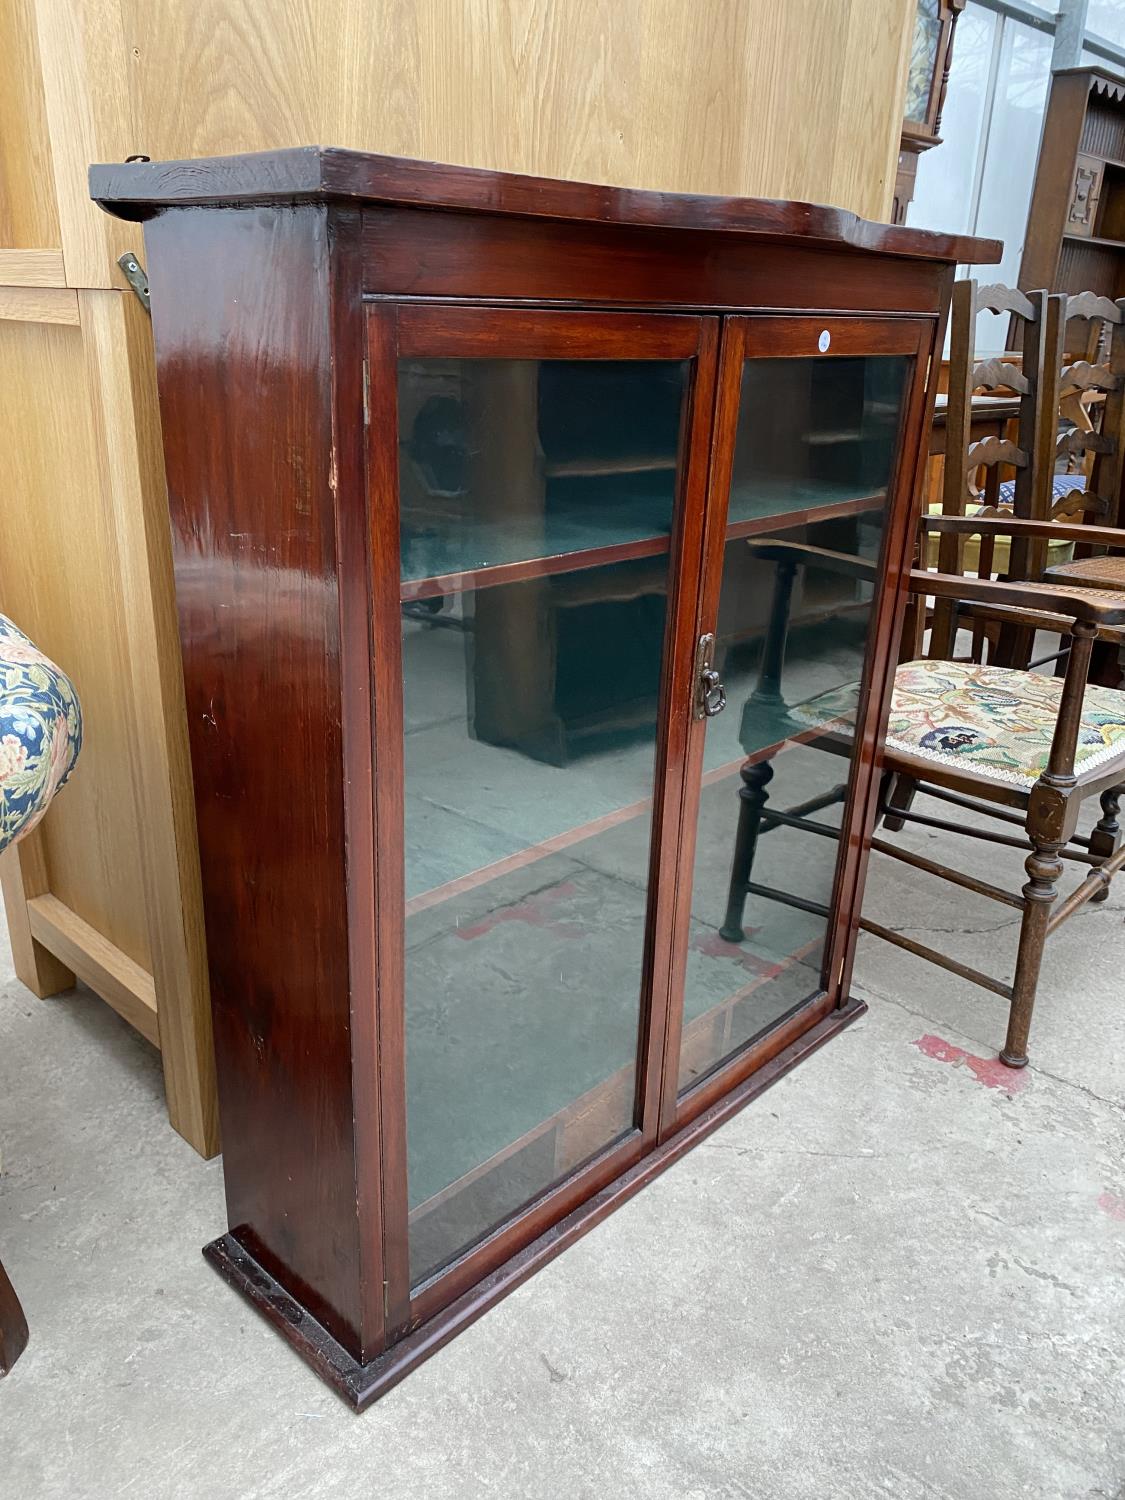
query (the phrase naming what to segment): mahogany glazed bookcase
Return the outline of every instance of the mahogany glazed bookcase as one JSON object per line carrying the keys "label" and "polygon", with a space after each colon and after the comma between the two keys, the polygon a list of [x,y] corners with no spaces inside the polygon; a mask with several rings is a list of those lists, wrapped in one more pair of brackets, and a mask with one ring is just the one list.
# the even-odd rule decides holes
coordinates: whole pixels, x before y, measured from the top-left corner
{"label": "mahogany glazed bookcase", "polygon": [[[998,244],[866,223],[831,208],[626,191],[310,147],[248,157],[94,167],[91,193],[111,213],[144,221],[202,861],[230,1229],[206,1255],[349,1402],[361,1408],[859,1012],[848,982],[911,535],[911,504],[928,417],[927,368],[940,340],[955,263],[997,260]],[[766,808],[741,930],[721,933],[741,801]],[[828,754],[802,703],[849,681],[858,684],[859,721],[850,754]],[[801,820],[793,805],[837,819],[839,838],[809,838]]]}

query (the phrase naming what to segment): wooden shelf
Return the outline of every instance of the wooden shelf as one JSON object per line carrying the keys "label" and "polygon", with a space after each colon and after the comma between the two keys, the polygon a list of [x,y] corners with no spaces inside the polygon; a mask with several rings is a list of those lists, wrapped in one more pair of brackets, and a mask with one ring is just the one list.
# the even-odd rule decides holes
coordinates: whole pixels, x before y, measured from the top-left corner
{"label": "wooden shelf", "polygon": [[487,566],[465,571],[403,581],[400,587],[400,602],[408,602],[523,581],[534,578],[575,572],[642,558],[664,555],[670,551],[670,535],[644,537],[632,541]]}
{"label": "wooden shelf", "polygon": [[725,534],[727,541],[789,530],[795,527],[848,516],[857,516],[882,509],[886,502],[885,494],[879,493],[780,514],[772,513],[728,522]]}
{"label": "wooden shelf", "polygon": [[[400,583],[400,604],[518,582],[538,577],[556,576],[643,558],[666,555],[670,550],[671,536],[665,533],[627,541],[407,580]],[[728,542],[850,515],[859,515],[883,508],[885,496],[881,493],[793,511],[752,516],[728,523],[725,535]]]}
{"label": "wooden shelf", "polygon": [[1063,240],[1077,244],[1090,245],[1099,248],[1117,250],[1125,250],[1125,240],[1112,239],[1064,232],[1062,236]]}
{"label": "wooden shelf", "polygon": [[810,447],[824,447],[837,446],[841,444],[853,444],[861,440],[863,436],[862,428],[855,427],[834,430],[822,429],[804,434],[804,442]]}
{"label": "wooden shelf", "polygon": [[678,461],[676,454],[600,459],[593,457],[554,461],[545,463],[544,471],[546,478],[574,478],[597,477],[618,474],[630,474],[675,471]]}

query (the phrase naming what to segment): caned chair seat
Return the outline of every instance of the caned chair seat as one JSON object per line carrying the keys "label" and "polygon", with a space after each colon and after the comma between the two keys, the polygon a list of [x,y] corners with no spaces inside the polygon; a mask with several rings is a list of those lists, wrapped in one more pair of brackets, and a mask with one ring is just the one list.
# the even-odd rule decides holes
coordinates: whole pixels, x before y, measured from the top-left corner
{"label": "caned chair seat", "polygon": [[[1033,584],[1037,593],[1052,593],[1064,598],[1087,597],[1103,603],[1125,603],[1125,588],[1120,589],[1055,582],[1045,578]],[[1042,629],[1058,631],[1060,619],[1071,619],[1065,606],[1061,606],[1058,612],[1053,614],[1043,609],[1023,609],[1022,613],[1042,622]],[[980,615],[987,619],[997,619],[1003,615],[1006,606],[981,606],[963,606],[963,613],[969,616]],[[1098,629],[1098,639],[1120,643],[1122,636],[1121,627],[1103,626]],[[1067,569],[1080,565],[1068,564]],[[1090,559],[1099,562],[1105,559]]]}
{"label": "caned chair seat", "polygon": [[[1022,670],[928,658],[900,664],[896,675],[886,741],[888,749],[1024,788],[1031,788],[1046,767],[1059,710],[1063,679]],[[1097,686],[1086,687],[1074,771],[1079,779],[1120,759],[1125,782],[1125,692]],[[831,691],[788,711],[803,727],[846,732],[853,728],[858,692],[856,685]]]}
{"label": "caned chair seat", "polygon": [[[1055,594],[1066,597],[1074,596],[1091,598],[1097,602],[1110,603],[1125,602],[1125,559],[1096,558],[1085,560],[1089,562],[1116,562],[1121,570],[1122,587],[1115,587],[1110,584],[1104,587],[1092,584],[1073,584],[1045,579],[1034,584],[1036,591]],[[1082,566],[1081,561],[1066,565],[1067,571],[1076,570]]]}
{"label": "caned chair seat", "polygon": [[0,851],[30,830],[38,821],[74,766],[82,743],[82,719],[77,697],[69,679],[6,617],[0,614]]}
{"label": "caned chair seat", "polygon": [[1092,557],[1061,563],[1046,569],[1047,574],[1060,579],[1059,588],[1067,587],[1066,579],[1074,579],[1080,584],[1089,584],[1098,589],[1099,595],[1108,598],[1120,598],[1125,596],[1125,557],[1118,555]]}

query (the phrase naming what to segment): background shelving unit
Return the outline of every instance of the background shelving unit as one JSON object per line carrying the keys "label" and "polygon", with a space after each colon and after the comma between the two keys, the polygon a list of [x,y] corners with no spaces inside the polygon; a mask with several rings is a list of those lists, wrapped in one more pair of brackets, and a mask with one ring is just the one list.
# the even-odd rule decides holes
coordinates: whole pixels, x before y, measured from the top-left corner
{"label": "background shelving unit", "polygon": [[[1125,293],[1125,83],[1114,76],[1092,68],[1072,68],[1053,73],[1042,136],[1018,285],[1025,291],[1043,288],[1075,294],[1089,290],[1113,299]],[[1078,351],[1087,346],[1092,331],[1087,320],[1073,319],[1067,331],[1067,349]]]}

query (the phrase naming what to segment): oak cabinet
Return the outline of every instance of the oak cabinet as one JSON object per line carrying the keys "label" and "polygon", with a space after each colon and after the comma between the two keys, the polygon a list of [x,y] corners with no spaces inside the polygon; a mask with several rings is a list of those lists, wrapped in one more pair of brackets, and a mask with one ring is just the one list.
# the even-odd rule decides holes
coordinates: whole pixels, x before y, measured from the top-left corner
{"label": "oak cabinet", "polygon": [[[145,222],[210,954],[229,1226],[207,1255],[352,1404],[362,1406],[857,1013],[849,976],[926,410],[927,379],[956,261],[987,262],[998,246],[864,223],[829,208],[630,192],[310,148],[249,158],[93,168],[92,192],[109,210]],[[748,798],[765,808],[753,884],[730,901],[731,860]],[[854,682],[858,730],[848,742],[801,706]],[[835,836],[809,839],[800,809],[822,809]]]}

